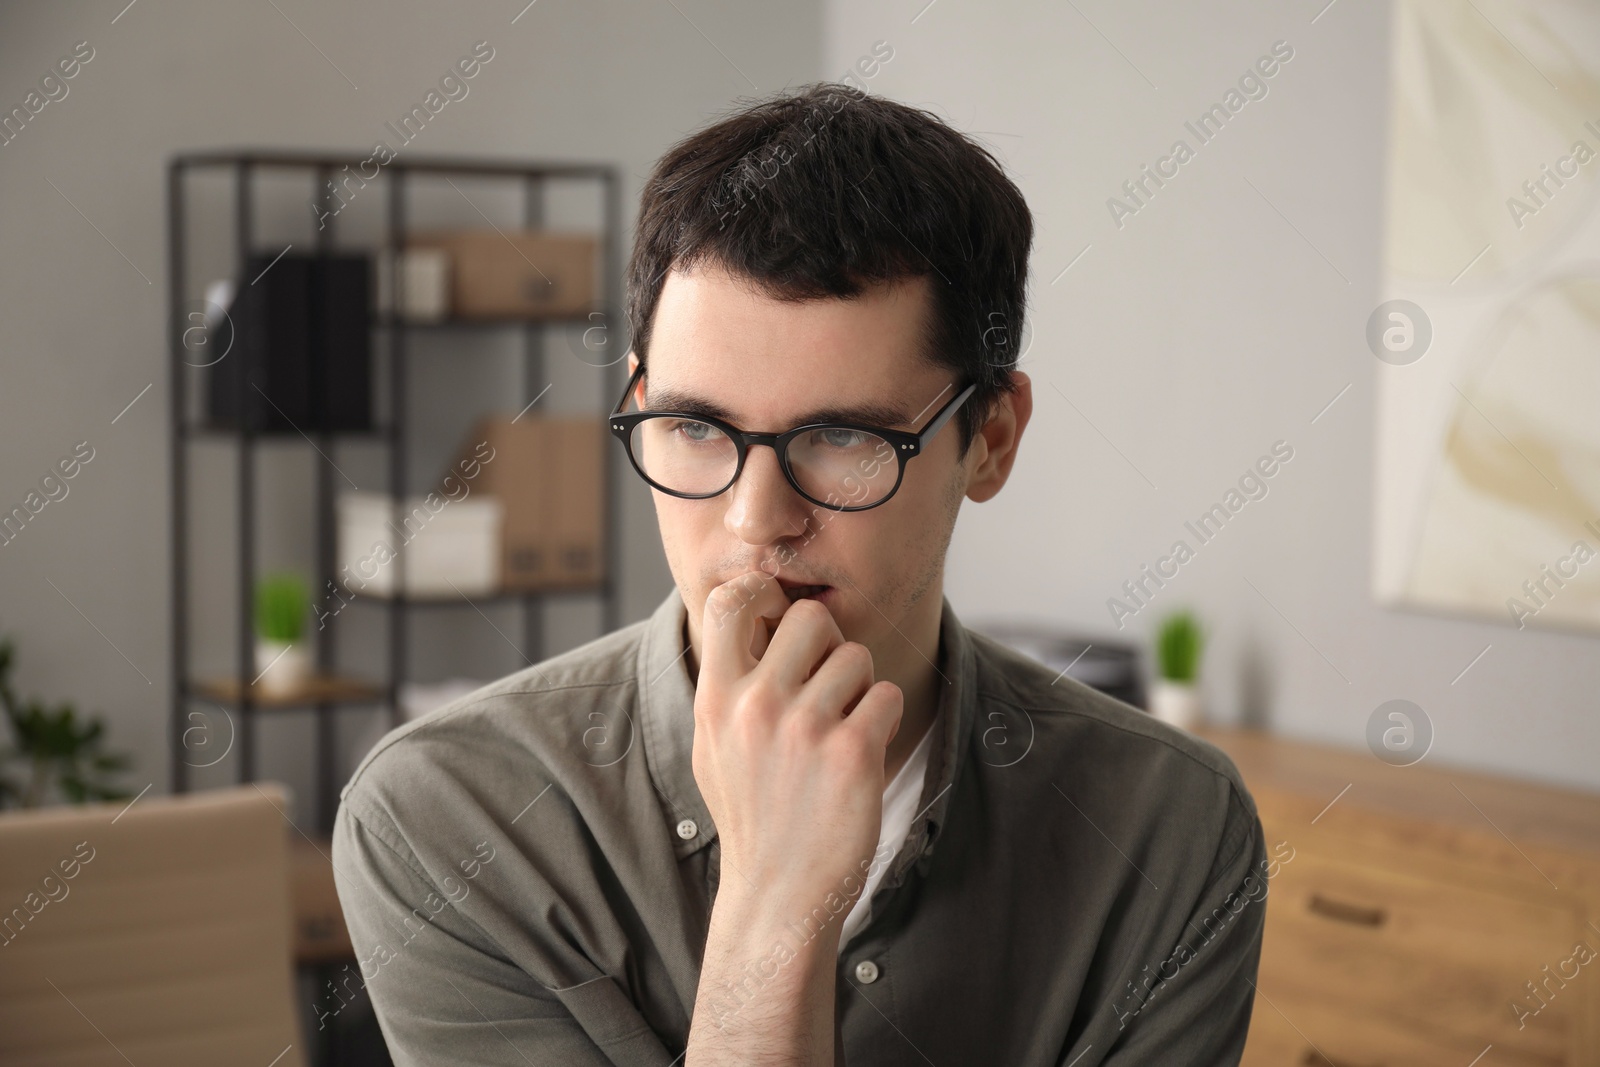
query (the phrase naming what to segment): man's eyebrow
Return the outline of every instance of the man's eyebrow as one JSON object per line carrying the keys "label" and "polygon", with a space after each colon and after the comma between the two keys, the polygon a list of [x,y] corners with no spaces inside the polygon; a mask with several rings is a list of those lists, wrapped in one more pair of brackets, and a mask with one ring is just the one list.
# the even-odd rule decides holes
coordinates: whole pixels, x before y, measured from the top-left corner
{"label": "man's eyebrow", "polygon": [[[905,425],[911,416],[899,405],[876,403],[827,406],[800,414],[787,427],[773,428],[776,433],[797,426],[819,423],[843,422],[891,428]],[[646,383],[646,410],[675,412],[695,416],[710,416],[748,430],[753,428],[740,424],[725,407],[686,391],[669,387],[653,391]]]}

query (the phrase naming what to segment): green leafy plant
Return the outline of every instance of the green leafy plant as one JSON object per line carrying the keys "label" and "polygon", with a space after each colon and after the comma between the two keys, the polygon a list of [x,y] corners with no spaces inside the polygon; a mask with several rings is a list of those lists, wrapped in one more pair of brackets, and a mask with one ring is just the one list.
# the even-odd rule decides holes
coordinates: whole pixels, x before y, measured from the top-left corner
{"label": "green leafy plant", "polygon": [[283,572],[265,576],[258,581],[255,592],[255,628],[258,638],[288,644],[298,641],[302,635],[309,608],[309,595],[306,584],[300,577],[292,573]]}
{"label": "green leafy plant", "polygon": [[1157,648],[1160,676],[1166,680],[1191,684],[1197,677],[1204,637],[1198,622],[1189,611],[1181,611],[1168,616],[1161,624],[1158,633]]}
{"label": "green leafy plant", "polygon": [[[104,723],[98,716],[80,719],[71,702],[49,707],[39,700],[18,701],[9,682],[16,652],[12,640],[0,637],[0,699],[13,741],[0,749],[0,807],[40,808],[56,793],[74,803],[130,798],[132,794],[114,787],[109,777],[132,766],[128,755],[103,751]],[[9,772],[10,765],[19,763],[23,766],[24,780],[14,780]]]}

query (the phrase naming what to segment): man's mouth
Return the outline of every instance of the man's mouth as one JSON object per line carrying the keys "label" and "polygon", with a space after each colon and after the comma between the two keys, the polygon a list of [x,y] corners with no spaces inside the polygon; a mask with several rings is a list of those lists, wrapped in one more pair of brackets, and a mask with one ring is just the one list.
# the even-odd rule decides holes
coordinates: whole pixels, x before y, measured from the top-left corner
{"label": "man's mouth", "polygon": [[779,578],[778,582],[791,603],[801,599],[822,599],[824,594],[833,587],[823,584],[805,584]]}

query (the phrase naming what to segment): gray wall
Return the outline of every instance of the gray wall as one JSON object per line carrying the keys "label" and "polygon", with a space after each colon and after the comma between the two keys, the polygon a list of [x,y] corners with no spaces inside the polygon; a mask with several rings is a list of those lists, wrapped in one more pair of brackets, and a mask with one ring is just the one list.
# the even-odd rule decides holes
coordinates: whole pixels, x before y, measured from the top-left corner
{"label": "gray wall", "polygon": [[[1380,300],[1382,176],[1387,128],[1388,6],[1313,0],[1187,4],[899,2],[881,7],[829,0],[824,71],[841,73],[882,39],[895,55],[868,84],[873,91],[928,108],[981,137],[1019,182],[1038,224],[1030,292],[1035,413],[1011,483],[995,501],[965,508],[952,547],[946,594],[968,621],[1017,616],[1117,638],[1147,638],[1165,611],[1189,604],[1215,631],[1203,668],[1205,694],[1216,720],[1262,723],[1290,736],[1361,748],[1369,715],[1390,698],[1411,699],[1429,715],[1437,736],[1427,760],[1591,787],[1600,784],[1600,646],[1595,638],[1382,609],[1368,596],[1376,361],[1364,345],[1365,320]],[[1280,438],[1295,455],[1216,537],[1119,631],[1105,605]],[[1105,203],[1185,134],[1184,128],[1281,39],[1295,51],[1255,99],[1119,229]]]}
{"label": "gray wall", "polygon": [[[622,170],[625,232],[630,235],[641,180],[668,144],[726,108],[735,96],[807,81],[819,67],[820,10],[810,4],[776,7],[755,20],[739,5],[719,2],[541,4],[388,4],[326,5],[280,0],[274,4],[147,3],[7,5],[0,11],[0,99],[9,111],[80,40],[96,54],[0,155],[0,501],[19,502],[56,460],[87,439],[95,458],[0,554],[0,628],[19,640],[18,689],[105,713],[114,746],[133,751],[139,768],[133,787],[166,790],[169,674],[165,163],[178,150],[244,145],[368,152],[398,119],[479,39],[496,49],[463,98],[451,101],[402,152],[610,161]],[[479,410],[514,412],[519,381],[515,338],[424,339],[413,359],[412,413],[421,427],[413,469],[441,468]],[[209,446],[197,453],[197,661],[231,670],[232,583],[226,564],[234,540],[227,452]],[[305,447],[274,445],[261,460],[264,566],[309,562],[307,485],[315,457]],[[521,665],[521,656],[475,611],[461,607],[418,624],[419,676],[433,680],[464,672],[490,678]],[[625,484],[624,621],[644,616],[671,587],[647,494],[631,477]],[[262,733],[262,770],[294,786],[301,814],[313,803],[309,718],[274,718]],[[547,360],[553,387],[541,402],[555,410],[596,409],[600,376],[551,338]],[[261,213],[262,244],[311,241],[308,188],[275,188]],[[579,603],[548,615],[550,652],[596,636],[599,613]],[[381,193],[370,190],[339,216],[340,239],[358,243],[374,224]],[[333,458],[363,489],[381,487],[379,456],[352,445]],[[447,186],[418,197],[440,224],[480,222]],[[482,206],[502,224],[515,222],[513,202],[484,193]],[[377,717],[350,712],[346,742],[368,737]],[[495,626],[520,643],[516,612],[489,610]],[[376,639],[358,628],[346,644],[354,664]],[[224,202],[201,187],[196,202],[218,208]]]}

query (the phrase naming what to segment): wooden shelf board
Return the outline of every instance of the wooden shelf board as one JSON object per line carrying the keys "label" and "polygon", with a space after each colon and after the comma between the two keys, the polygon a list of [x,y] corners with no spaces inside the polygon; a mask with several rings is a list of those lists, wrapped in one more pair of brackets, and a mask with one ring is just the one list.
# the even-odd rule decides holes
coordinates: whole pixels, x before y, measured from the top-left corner
{"label": "wooden shelf board", "polygon": [[438,320],[406,318],[387,313],[378,313],[371,317],[371,325],[387,328],[395,327],[428,330],[477,329],[543,325],[592,325],[589,315],[606,313],[600,308],[590,312],[531,316],[448,316]]}
{"label": "wooden shelf board", "polygon": [[[551,596],[576,595],[605,592],[604,582],[585,583],[526,590],[502,589],[481,593],[468,593],[472,605],[477,605]],[[346,588],[344,592],[350,595],[351,601],[375,604],[387,604],[399,599],[404,605],[424,607],[433,606],[468,606],[468,602],[454,592],[439,594],[415,594],[398,598],[388,595],[361,593]]]}
{"label": "wooden shelf board", "polygon": [[[386,689],[367,681],[336,676],[314,676],[302,687],[292,692],[281,694],[264,692],[259,685],[251,687],[251,700],[254,705],[266,708],[306,707],[326,703],[377,703],[386,699]],[[239,704],[240,688],[237,679],[211,679],[196,682],[193,690],[196,695],[224,703]]]}

